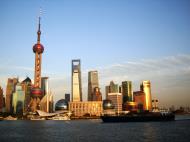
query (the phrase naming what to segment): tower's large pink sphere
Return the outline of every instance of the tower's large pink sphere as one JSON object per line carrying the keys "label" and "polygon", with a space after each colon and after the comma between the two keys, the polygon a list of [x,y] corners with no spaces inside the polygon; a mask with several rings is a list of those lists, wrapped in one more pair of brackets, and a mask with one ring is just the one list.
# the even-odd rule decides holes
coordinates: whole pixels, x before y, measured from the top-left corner
{"label": "tower's large pink sphere", "polygon": [[38,43],[34,45],[33,48],[33,52],[36,53],[36,52],[40,54],[43,53],[44,49],[43,45],[39,43]]}

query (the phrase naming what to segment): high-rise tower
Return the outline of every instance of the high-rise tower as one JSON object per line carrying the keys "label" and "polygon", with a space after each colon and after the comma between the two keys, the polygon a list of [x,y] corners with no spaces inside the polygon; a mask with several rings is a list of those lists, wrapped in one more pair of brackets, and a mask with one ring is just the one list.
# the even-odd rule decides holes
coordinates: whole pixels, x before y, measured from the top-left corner
{"label": "high-rise tower", "polygon": [[88,101],[92,101],[93,99],[92,100],[93,96],[92,98],[94,91],[94,89],[97,87],[99,87],[98,78],[98,71],[92,71],[88,72]]}
{"label": "high-rise tower", "polygon": [[133,101],[133,97],[132,82],[130,81],[123,81],[122,84],[122,91],[123,99],[123,103],[128,102],[132,102]]}
{"label": "high-rise tower", "polygon": [[140,87],[141,87],[141,91],[143,91],[145,95],[145,99],[146,109],[147,110],[151,111],[152,109],[152,105],[151,90],[151,84],[149,80],[145,81],[143,81]]}
{"label": "high-rise tower", "polygon": [[82,101],[82,88],[81,77],[81,73],[80,60],[72,60],[72,101],[76,102],[78,101]]}
{"label": "high-rise tower", "polygon": [[6,90],[6,112],[8,113],[12,113],[12,98],[13,94],[15,91],[16,85],[19,81],[18,82],[18,78],[8,78]]}
{"label": "high-rise tower", "polygon": [[42,44],[40,42],[41,31],[40,28],[40,18],[39,16],[39,21],[37,35],[38,35],[37,38],[37,42],[33,47],[33,51],[35,54],[35,64],[34,81],[34,86],[31,91],[31,95],[32,99],[31,100],[30,107],[31,111],[35,112],[35,111],[40,108],[39,107],[40,100],[43,94],[43,92],[40,87],[41,87],[41,66],[42,58],[42,54],[44,50],[44,48]]}

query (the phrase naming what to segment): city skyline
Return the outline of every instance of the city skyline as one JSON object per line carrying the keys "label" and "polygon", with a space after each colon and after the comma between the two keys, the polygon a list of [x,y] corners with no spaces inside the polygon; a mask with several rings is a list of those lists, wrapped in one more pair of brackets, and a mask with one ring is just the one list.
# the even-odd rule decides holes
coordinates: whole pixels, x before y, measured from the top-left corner
{"label": "city skyline", "polygon": [[8,78],[20,76],[20,82],[28,76],[33,79],[34,56],[32,53],[32,46],[36,41],[36,35],[38,11],[41,5],[43,11],[42,18],[42,42],[45,47],[42,64],[42,76],[48,76],[50,80],[50,87],[56,99],[64,98],[64,93],[71,93],[71,74],[70,63],[72,59],[80,58],[82,62],[81,66],[83,94],[84,100],[87,100],[88,71],[96,69],[99,73],[99,82],[103,98],[105,98],[105,93],[104,88],[111,80],[121,85],[121,81],[132,81],[135,91],[139,90],[139,85],[142,80],[150,80],[152,85],[152,97],[159,99],[159,103],[165,105],[189,105],[189,101],[190,97],[189,92],[190,76],[190,26],[189,11],[190,2],[183,0],[182,2],[175,0],[170,0],[166,2],[161,0],[157,1],[113,1],[87,1],[83,0],[80,2],[75,1],[53,2],[46,0],[27,2],[17,0],[16,2],[8,1],[2,1],[0,18],[3,20],[0,26],[1,31],[0,36],[2,37],[0,40],[1,46],[0,85],[4,90],[4,96],[7,80]]}

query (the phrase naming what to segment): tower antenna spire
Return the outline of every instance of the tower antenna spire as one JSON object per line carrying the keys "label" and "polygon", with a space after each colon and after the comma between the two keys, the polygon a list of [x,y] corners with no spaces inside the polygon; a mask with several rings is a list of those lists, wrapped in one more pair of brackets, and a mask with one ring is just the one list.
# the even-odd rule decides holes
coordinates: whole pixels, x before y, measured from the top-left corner
{"label": "tower antenna spire", "polygon": [[39,19],[38,23],[38,27],[37,36],[38,34],[37,42],[40,43],[41,29],[40,31],[41,22],[40,24],[42,12],[41,6],[40,8],[39,17],[38,21]]}

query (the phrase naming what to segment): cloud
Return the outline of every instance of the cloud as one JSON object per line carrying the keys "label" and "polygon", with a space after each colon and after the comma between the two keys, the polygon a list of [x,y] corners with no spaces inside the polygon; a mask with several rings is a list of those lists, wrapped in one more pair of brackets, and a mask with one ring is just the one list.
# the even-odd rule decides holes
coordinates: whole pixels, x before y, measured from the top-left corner
{"label": "cloud", "polygon": [[[152,85],[152,94],[153,98],[158,98],[160,101],[160,105],[166,106],[177,105],[190,105],[190,86],[189,88],[190,80],[190,54],[184,54],[182,55],[170,56],[166,57],[150,59],[143,59],[135,61],[126,61],[122,63],[117,63],[109,65],[102,67],[97,67],[99,74],[99,82],[102,92],[104,99],[105,97],[105,86],[109,84],[111,80],[119,84],[123,81],[127,80],[131,80],[133,83],[133,90],[139,90],[139,86],[142,80],[150,80]],[[71,93],[71,76],[65,76],[60,73],[45,71],[44,70],[42,74],[50,77],[49,80],[51,89],[54,95],[55,101],[61,98],[64,98],[64,93]],[[0,70],[0,85],[6,88],[6,82],[8,77],[15,77],[18,75],[24,79],[23,72],[27,72],[31,76],[33,76],[33,68],[29,67],[15,66],[2,67],[1,65]],[[82,78],[83,96],[84,100],[87,100],[88,75],[88,73],[91,69],[86,69],[88,70],[82,71]],[[11,73],[14,69],[14,74]]]}
{"label": "cloud", "polygon": [[129,80],[133,81],[133,86],[134,90],[138,90],[139,88],[139,84],[140,84],[142,80],[150,80],[152,83],[152,91],[153,97],[158,98],[159,98],[161,106],[162,105],[172,105],[170,104],[179,105],[190,105],[190,96],[189,92],[190,92],[189,86],[190,82],[190,55],[178,55],[174,56],[171,56],[162,58],[154,59],[144,59],[137,61],[130,61],[118,64],[116,64],[110,65],[104,68],[100,68],[99,72],[100,80],[100,84],[102,84],[103,92],[106,84],[107,86],[111,80],[113,80],[117,83],[121,84],[121,82],[125,80]]}

